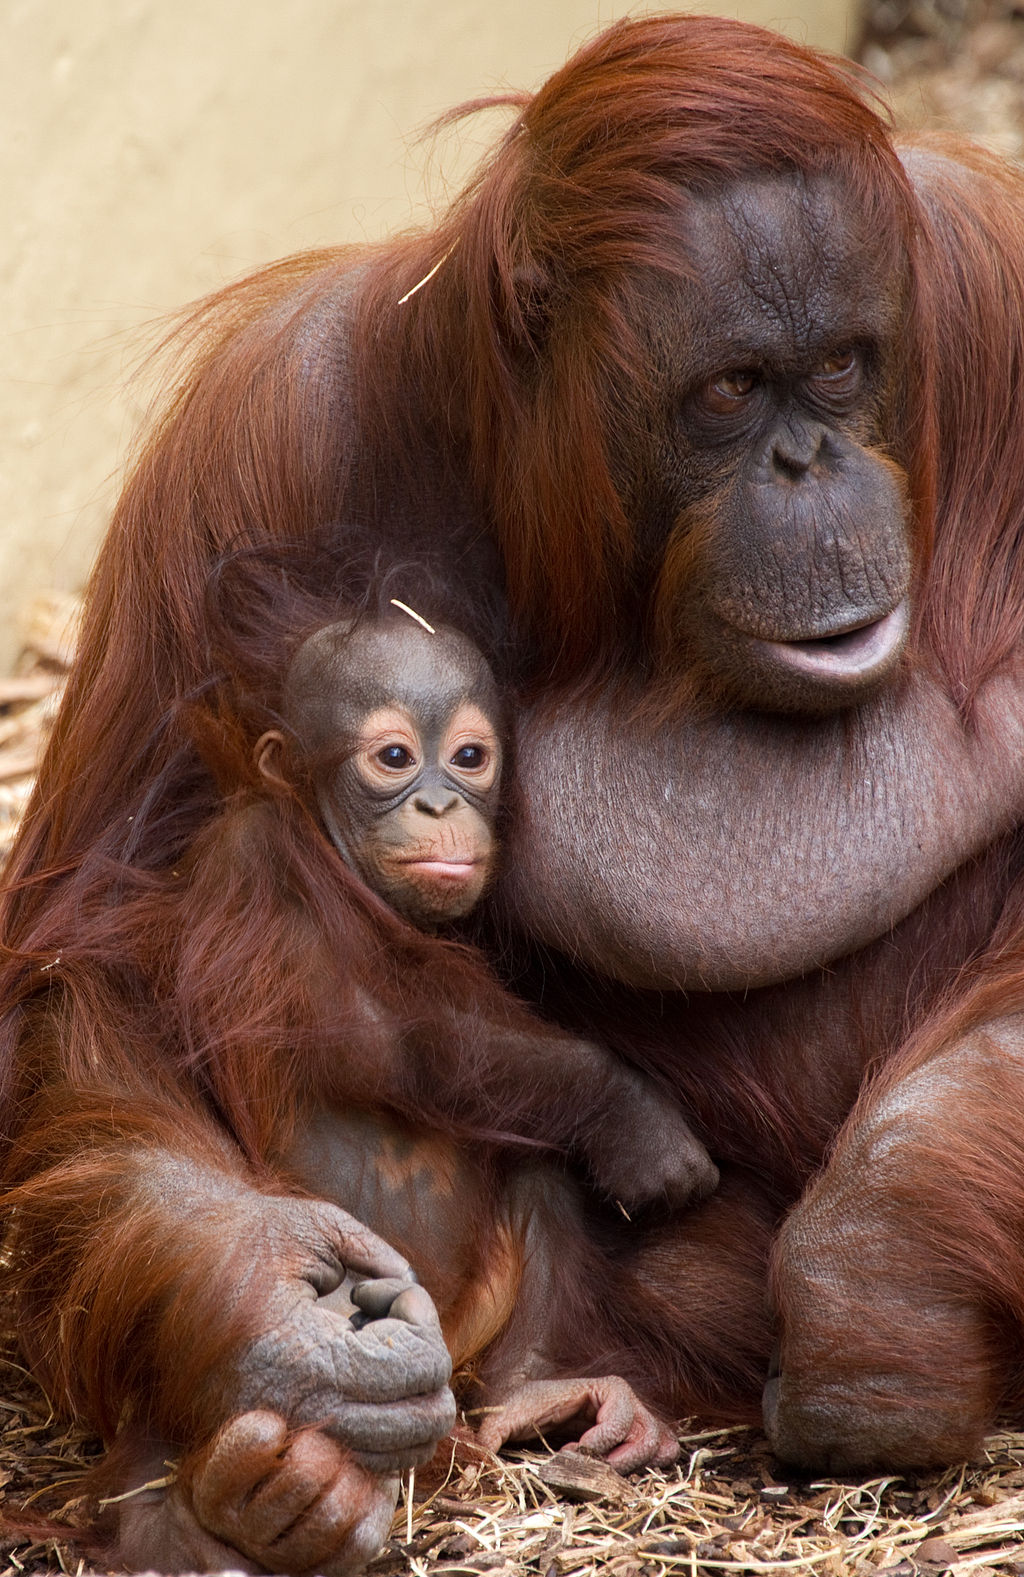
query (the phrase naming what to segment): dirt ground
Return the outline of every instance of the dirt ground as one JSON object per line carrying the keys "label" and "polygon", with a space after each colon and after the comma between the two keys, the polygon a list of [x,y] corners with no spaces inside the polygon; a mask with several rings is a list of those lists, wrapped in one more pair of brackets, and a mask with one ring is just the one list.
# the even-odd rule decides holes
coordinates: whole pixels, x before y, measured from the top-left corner
{"label": "dirt ground", "polygon": [[[913,1572],[1024,1576],[1024,1433],[998,1433],[987,1442],[986,1460],[939,1475],[880,1478],[856,1485],[829,1480],[797,1481],[786,1475],[759,1434],[748,1429],[706,1430],[684,1422],[682,1460],[670,1471],[621,1478],[602,1464],[567,1464],[545,1448],[473,1465],[453,1464],[440,1486],[406,1493],[387,1546],[370,1570],[377,1577],[477,1577],[588,1577],[599,1570],[619,1577],[696,1577],[696,1573],[805,1573],[831,1577],[912,1577]],[[901,125],[964,131],[1013,158],[1024,159],[1024,6],[968,0],[877,0],[867,7],[862,59],[883,85]],[[53,1419],[46,1401],[9,1350],[0,1353],[0,1504],[75,1520],[83,1474],[99,1447],[86,1434]],[[9,843],[29,791],[38,752],[62,689],[78,611],[71,600],[43,599],[28,613],[25,649],[16,674],[0,685],[0,855]],[[0,1530],[0,1575],[84,1572],[95,1570],[70,1543],[3,1536]]]}

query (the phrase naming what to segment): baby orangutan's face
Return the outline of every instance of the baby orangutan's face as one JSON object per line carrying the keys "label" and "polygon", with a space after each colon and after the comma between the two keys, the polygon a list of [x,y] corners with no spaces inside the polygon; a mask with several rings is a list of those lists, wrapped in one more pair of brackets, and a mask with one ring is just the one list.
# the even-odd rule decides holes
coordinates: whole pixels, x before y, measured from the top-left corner
{"label": "baby orangutan's face", "polygon": [[310,760],[319,813],[337,850],[379,896],[417,927],[430,930],[467,914],[478,902],[493,868],[496,851],[494,824],[500,788],[501,749],[497,726],[498,700],[490,670],[471,641],[444,627],[433,633],[397,618],[321,629],[300,647],[289,672],[285,701],[285,718]]}

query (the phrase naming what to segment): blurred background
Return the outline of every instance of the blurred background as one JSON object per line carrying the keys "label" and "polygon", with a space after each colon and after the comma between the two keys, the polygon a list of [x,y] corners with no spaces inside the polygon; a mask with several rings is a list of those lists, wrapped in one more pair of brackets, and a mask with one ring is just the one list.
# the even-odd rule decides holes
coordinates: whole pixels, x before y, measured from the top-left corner
{"label": "blurred background", "polygon": [[[455,102],[508,87],[535,87],[585,39],[621,14],[662,8],[589,0],[219,0],[4,0],[0,60],[0,272],[5,310],[0,336],[0,674],[8,673],[26,644],[49,665],[63,663],[60,623],[69,607],[59,596],[80,590],[109,513],[119,468],[145,411],[146,380],[129,376],[146,342],[143,326],[266,259],[310,245],[369,237],[423,220],[456,187],[498,128],[487,116],[436,143],[416,139],[430,119]],[[958,0],[798,0],[723,0],[705,7],[770,25],[819,47],[859,54],[889,86],[903,118],[962,124],[1011,154],[1018,154],[1024,24],[1013,6]]]}

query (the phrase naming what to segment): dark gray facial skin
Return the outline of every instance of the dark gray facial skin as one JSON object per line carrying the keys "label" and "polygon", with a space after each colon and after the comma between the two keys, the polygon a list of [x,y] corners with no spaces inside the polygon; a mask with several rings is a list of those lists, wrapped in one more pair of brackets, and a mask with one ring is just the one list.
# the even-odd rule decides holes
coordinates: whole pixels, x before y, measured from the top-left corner
{"label": "dark gray facial skin", "polygon": [[898,666],[909,628],[911,559],[906,479],[885,445],[895,395],[893,357],[906,285],[828,181],[776,176],[743,180],[711,200],[691,199],[680,225],[680,241],[695,275],[686,293],[655,283],[640,333],[651,349],[663,397],[651,470],[661,494],[654,512],[685,556],[686,572],[663,590],[665,658],[674,650],[732,704],[778,712],[827,713],[876,694]]}
{"label": "dark gray facial skin", "polygon": [[[466,914],[477,904],[493,867],[495,852],[494,824],[500,785],[499,699],[489,667],[471,641],[447,627],[432,633],[402,613],[393,617],[332,625],[319,630],[300,647],[287,674],[284,715],[312,766],[318,809],[328,834],[348,864],[405,919],[427,931]],[[273,753],[265,755],[271,735],[260,741],[261,769],[273,776]]]}

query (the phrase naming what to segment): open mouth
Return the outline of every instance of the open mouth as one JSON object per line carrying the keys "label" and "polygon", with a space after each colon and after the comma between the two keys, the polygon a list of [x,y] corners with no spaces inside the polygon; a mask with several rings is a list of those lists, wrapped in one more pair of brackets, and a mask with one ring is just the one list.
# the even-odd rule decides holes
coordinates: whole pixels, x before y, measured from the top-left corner
{"label": "open mouth", "polygon": [[873,676],[893,662],[905,644],[909,622],[909,606],[905,599],[885,616],[822,637],[785,642],[764,642],[763,646],[776,661],[809,678],[819,678],[833,683],[854,682]]}

